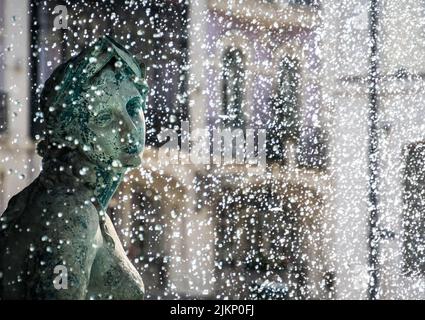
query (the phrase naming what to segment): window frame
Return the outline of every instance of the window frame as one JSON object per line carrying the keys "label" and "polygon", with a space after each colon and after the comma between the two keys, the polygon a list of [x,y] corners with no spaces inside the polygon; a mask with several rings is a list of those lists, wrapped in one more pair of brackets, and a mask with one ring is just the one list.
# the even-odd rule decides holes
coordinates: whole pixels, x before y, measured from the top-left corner
{"label": "window frame", "polygon": [[[404,149],[403,159],[402,180],[401,182],[402,186],[402,199],[403,207],[401,219],[401,247],[402,269],[403,274],[408,277],[413,277],[417,276],[421,277],[425,277],[425,262],[420,261],[425,259],[425,249],[422,258],[418,256],[418,252],[413,248],[409,248],[409,241],[414,237],[421,234],[421,231],[416,231],[413,235],[409,235],[408,227],[406,224],[406,219],[410,224],[412,221],[412,217],[410,212],[411,206],[405,196],[408,188],[407,183],[409,167],[409,163],[411,160],[412,154],[419,145],[423,147],[424,161],[425,163],[425,141],[418,141],[420,142],[409,143]],[[425,233],[425,222],[421,222],[421,218],[425,217],[425,214],[421,214],[418,219],[419,224],[423,223],[424,227],[423,235]],[[424,199],[425,197],[425,182],[424,184]],[[412,256],[416,259],[412,262]],[[424,173],[424,181],[425,179],[425,171]]]}
{"label": "window frame", "polygon": [[217,80],[215,83],[214,88],[218,103],[216,103],[218,115],[223,115],[224,107],[222,89],[224,86],[223,71],[224,67],[223,62],[223,56],[227,49],[232,47],[241,50],[244,57],[244,66],[245,70],[243,96],[242,101],[241,112],[243,116],[245,129],[251,125],[253,103],[252,96],[253,90],[252,86],[254,78],[255,70],[253,70],[254,66],[254,47],[248,37],[238,32],[237,30],[227,32],[218,39],[215,51],[215,59],[213,62],[215,69]]}

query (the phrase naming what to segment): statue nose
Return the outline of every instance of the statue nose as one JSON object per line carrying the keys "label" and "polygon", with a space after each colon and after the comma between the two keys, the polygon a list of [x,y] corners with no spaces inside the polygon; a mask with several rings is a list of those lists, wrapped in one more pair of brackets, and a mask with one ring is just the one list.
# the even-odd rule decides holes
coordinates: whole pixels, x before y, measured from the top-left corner
{"label": "statue nose", "polygon": [[144,136],[144,120],[139,127],[137,122],[133,121],[133,120],[128,114],[123,121],[124,121],[122,129],[122,139],[125,145],[124,149],[126,149],[128,153],[140,153],[144,146],[145,137]]}
{"label": "statue nose", "polygon": [[138,131],[139,131],[135,124],[130,118],[126,118],[128,119],[125,119],[123,124],[122,125],[122,131],[123,135],[126,140],[132,139],[134,140],[139,135]]}

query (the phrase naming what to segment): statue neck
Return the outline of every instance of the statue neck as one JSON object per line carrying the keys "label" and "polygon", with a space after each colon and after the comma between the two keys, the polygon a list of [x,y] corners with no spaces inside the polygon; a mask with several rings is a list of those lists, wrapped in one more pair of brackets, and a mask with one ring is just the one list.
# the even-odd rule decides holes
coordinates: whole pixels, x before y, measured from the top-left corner
{"label": "statue neck", "polygon": [[124,169],[120,168],[119,169],[115,169],[108,170],[107,168],[95,167],[96,177],[96,181],[94,191],[94,195],[102,209],[106,209],[108,204],[112,197],[115,193],[118,187],[121,183],[123,179],[124,175]]}
{"label": "statue neck", "polygon": [[82,184],[88,190],[90,197],[94,197],[96,201],[98,209],[105,210],[112,197],[123,180],[125,168],[117,168],[100,166],[91,162],[85,157],[76,151],[72,150],[58,150],[43,159],[43,171],[40,177],[46,186],[53,189],[62,186],[71,189],[80,190]]}

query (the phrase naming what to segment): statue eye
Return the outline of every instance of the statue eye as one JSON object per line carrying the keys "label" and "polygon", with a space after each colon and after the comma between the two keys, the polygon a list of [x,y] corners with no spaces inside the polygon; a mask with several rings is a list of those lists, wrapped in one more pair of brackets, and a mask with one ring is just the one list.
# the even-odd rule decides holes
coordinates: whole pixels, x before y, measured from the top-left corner
{"label": "statue eye", "polygon": [[97,125],[103,127],[109,124],[112,120],[112,116],[110,112],[105,111],[100,113],[95,117],[94,121]]}
{"label": "statue eye", "polygon": [[136,117],[138,116],[140,111],[142,108],[141,98],[139,97],[134,97],[127,102],[126,109],[130,117]]}

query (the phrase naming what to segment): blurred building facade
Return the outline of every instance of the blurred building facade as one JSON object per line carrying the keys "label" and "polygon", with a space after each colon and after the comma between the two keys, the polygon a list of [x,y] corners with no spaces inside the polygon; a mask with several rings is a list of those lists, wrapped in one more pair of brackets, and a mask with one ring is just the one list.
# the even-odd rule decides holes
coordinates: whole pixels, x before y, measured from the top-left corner
{"label": "blurred building facade", "polygon": [[[425,7],[421,1],[392,1],[378,1],[378,160],[379,166],[377,183],[378,195],[378,253],[379,257],[378,272],[378,297],[387,299],[408,298],[424,298],[424,230],[423,189],[423,128],[424,68],[422,62],[425,56],[424,43],[424,25]],[[322,51],[324,111],[331,129],[329,139],[329,170],[333,176],[330,213],[330,224],[335,226],[333,233],[333,258],[338,279],[338,291],[340,296],[353,299],[367,298],[367,279],[371,273],[367,240],[370,236],[368,214],[368,182],[370,175],[368,168],[370,153],[368,130],[370,106],[368,77],[370,49],[369,14],[370,1],[361,1],[356,3],[327,1],[321,11],[324,27]]]}
{"label": "blurred building facade", "polygon": [[[367,76],[367,0],[361,6],[311,1],[222,1],[218,0],[178,1],[119,1],[93,6],[88,4],[68,5],[68,29],[53,29],[54,7],[62,2],[26,1],[27,5],[15,6],[12,0],[0,1],[0,44],[2,109],[7,116],[1,138],[2,208],[6,206],[8,199],[34,178],[39,170],[40,159],[35,153],[35,143],[40,134],[37,95],[51,71],[94,38],[106,32],[127,45],[148,66],[147,75],[151,90],[147,115],[147,147],[141,169],[132,171],[112,202],[110,212],[129,255],[143,275],[149,298],[269,298],[300,299],[367,298],[368,269],[367,252],[368,224],[367,190],[368,180],[367,86],[361,78]],[[396,27],[396,4],[385,12],[384,63],[388,92],[382,93],[383,116],[382,145],[382,211],[383,229],[394,232],[395,237],[381,241],[381,289],[383,298],[420,297],[422,265],[411,257],[421,257],[421,241],[408,248],[409,255],[403,257],[403,241],[403,192],[422,193],[417,184],[406,185],[402,177],[404,149],[414,158],[422,155],[420,110],[422,79],[409,73],[420,73],[420,56],[411,59],[403,53],[395,54],[393,48],[403,47],[393,39],[406,38]],[[182,121],[189,121],[191,130],[221,128],[267,130],[267,166],[263,172],[256,165],[198,165],[186,160],[191,156],[180,152],[180,164],[166,165],[160,162],[158,134],[166,128],[178,130],[180,144],[186,139],[182,130]],[[417,178],[420,170],[412,164],[407,171]],[[420,205],[413,203],[414,211],[423,215]],[[396,76],[398,70],[408,70],[405,77]],[[421,234],[409,234],[413,238],[421,238]],[[410,37],[405,47],[415,42]]]}

